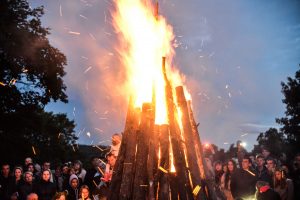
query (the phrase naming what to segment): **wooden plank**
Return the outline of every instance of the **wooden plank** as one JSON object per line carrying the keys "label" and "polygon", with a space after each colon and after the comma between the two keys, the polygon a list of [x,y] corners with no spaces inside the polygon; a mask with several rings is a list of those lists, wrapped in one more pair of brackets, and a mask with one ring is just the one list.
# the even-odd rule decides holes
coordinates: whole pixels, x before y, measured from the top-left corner
{"label": "wooden plank", "polygon": [[140,200],[146,199],[148,193],[149,185],[147,169],[147,161],[149,150],[149,144],[150,124],[150,120],[151,104],[149,103],[144,103],[143,105],[141,119],[140,129],[137,133],[137,146],[136,161],[136,165],[133,189],[133,199]]}
{"label": "wooden plank", "polygon": [[135,164],[135,160],[137,141],[137,133],[139,122],[140,109],[135,109],[135,113],[134,113],[132,126],[128,131],[128,136],[126,149],[125,158],[123,165],[123,171],[121,184],[120,189],[119,199],[122,200],[131,199],[132,197],[132,188],[134,177]]}

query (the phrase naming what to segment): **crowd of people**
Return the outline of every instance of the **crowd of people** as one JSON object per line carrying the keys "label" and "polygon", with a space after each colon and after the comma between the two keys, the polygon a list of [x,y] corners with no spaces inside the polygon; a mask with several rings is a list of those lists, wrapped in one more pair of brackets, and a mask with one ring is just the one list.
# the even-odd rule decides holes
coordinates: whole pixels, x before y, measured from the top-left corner
{"label": "crowd of people", "polygon": [[[207,168],[214,174],[215,182],[215,188],[217,199],[222,200],[254,199],[263,200],[296,200],[300,199],[300,154],[296,154],[295,159],[291,162],[283,158],[277,158],[271,155],[270,150],[263,146],[261,153],[254,156],[248,154],[239,146],[236,157],[227,161],[215,161]],[[211,159],[206,162],[210,163]]]}
{"label": "crowd of people", "polygon": [[23,166],[15,166],[12,170],[10,165],[6,163],[2,164],[0,179],[0,200],[67,200],[95,200],[106,199],[108,193],[108,189],[112,176],[112,170],[116,162],[121,141],[121,135],[115,133],[112,137],[112,143],[110,151],[106,155],[106,159],[104,162],[101,158],[93,157],[91,160],[91,169],[85,170],[81,161],[77,160],[73,162],[69,162],[55,166],[55,169],[51,169],[51,161],[45,161],[40,165],[36,163],[29,157],[25,159]]}
{"label": "crowd of people", "polygon": [[[104,161],[94,156],[91,160],[91,168],[85,170],[81,161],[68,162],[62,165],[58,165],[52,170],[50,161],[43,162],[41,166],[28,157],[22,166],[15,166],[12,170],[9,164],[3,164],[0,177],[0,200],[78,200],[106,200],[109,193],[109,186],[121,143],[121,136],[115,133],[112,137],[112,143],[110,151],[106,155],[106,160]],[[213,156],[214,152],[205,156],[208,173],[213,180],[215,195],[218,200],[235,200],[244,199],[273,200],[287,200],[300,199],[300,154],[296,154],[295,158],[292,163],[283,158],[277,158],[271,155],[270,150],[264,147],[259,155],[250,155],[243,149],[241,145],[237,145],[237,154],[233,158],[226,161],[222,160],[215,160]]]}

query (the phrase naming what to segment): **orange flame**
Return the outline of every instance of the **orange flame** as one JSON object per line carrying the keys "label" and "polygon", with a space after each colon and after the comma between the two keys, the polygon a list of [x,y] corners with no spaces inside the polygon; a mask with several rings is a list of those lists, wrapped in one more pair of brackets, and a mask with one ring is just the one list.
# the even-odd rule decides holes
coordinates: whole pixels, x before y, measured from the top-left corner
{"label": "orange flame", "polygon": [[133,0],[115,0],[116,9],[112,14],[114,27],[119,36],[120,45],[117,49],[122,59],[122,64],[126,67],[127,77],[127,82],[125,88],[130,94],[135,96],[135,107],[141,107],[143,102],[151,102],[153,88],[155,90],[156,104],[156,115],[155,124],[167,124],[167,110],[165,98],[165,85],[161,67],[162,57],[166,56],[166,68],[171,81],[175,85],[182,85],[182,78],[178,71],[172,68],[171,69],[172,60],[175,54],[174,48],[172,44],[174,38],[173,29],[166,21],[164,17],[154,15],[155,8],[152,4],[145,1]]}

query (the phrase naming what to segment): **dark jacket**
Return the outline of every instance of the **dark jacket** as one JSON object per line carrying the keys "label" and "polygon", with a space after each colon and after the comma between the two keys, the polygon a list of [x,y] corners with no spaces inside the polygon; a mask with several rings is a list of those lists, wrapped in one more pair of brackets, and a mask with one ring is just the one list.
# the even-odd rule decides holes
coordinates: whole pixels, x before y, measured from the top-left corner
{"label": "dark jacket", "polygon": [[68,200],[78,200],[80,198],[80,194],[79,193],[80,187],[78,187],[75,189],[71,187],[68,187],[67,192],[68,190]]}
{"label": "dark jacket", "polygon": [[255,186],[257,179],[255,173],[251,172],[251,173],[242,169],[237,169],[232,175],[230,187],[232,195],[235,198],[244,198],[249,196],[253,196],[255,194],[256,188],[255,190]]}
{"label": "dark jacket", "polygon": [[0,176],[0,198],[1,200],[5,200],[9,199],[8,191],[9,183],[12,181],[9,179],[13,179],[13,177],[9,176],[10,177],[5,177],[1,175]]}
{"label": "dark jacket", "polygon": [[268,182],[271,187],[273,186],[273,182],[272,177],[268,171],[268,169],[264,166],[263,165],[263,170],[260,171],[257,166],[255,169],[255,172],[257,176],[257,181],[263,181]]}
{"label": "dark jacket", "polygon": [[37,194],[39,198],[39,200],[51,200],[56,192],[56,185],[53,183],[49,181],[47,182],[43,180],[40,181],[40,182],[36,184],[36,186],[34,190]]}
{"label": "dark jacket", "polygon": [[19,199],[22,200],[26,200],[27,196],[28,195],[33,192],[34,188],[34,184],[32,183],[30,184],[26,182],[24,184],[20,186],[19,197],[20,195]]}
{"label": "dark jacket", "polygon": [[24,184],[24,180],[22,179],[20,179],[17,183],[14,177],[11,179],[10,179],[8,187],[8,193],[9,199],[13,194],[18,193],[19,193],[20,189],[20,187]]}

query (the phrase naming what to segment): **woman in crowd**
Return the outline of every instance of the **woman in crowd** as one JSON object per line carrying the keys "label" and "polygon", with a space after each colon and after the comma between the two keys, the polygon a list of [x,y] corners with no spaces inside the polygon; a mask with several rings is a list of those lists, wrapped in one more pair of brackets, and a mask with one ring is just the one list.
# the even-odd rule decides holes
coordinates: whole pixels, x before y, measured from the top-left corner
{"label": "woman in crowd", "polygon": [[68,194],[68,200],[78,200],[79,196],[79,192],[80,188],[79,181],[78,177],[74,174],[72,174],[69,179],[69,187],[67,188]]}
{"label": "woman in crowd", "polygon": [[279,193],[281,200],[293,200],[293,196],[294,192],[293,183],[291,179],[286,178],[286,175],[284,170],[282,169],[276,169],[274,175],[274,190],[278,193]]}
{"label": "woman in crowd", "polygon": [[74,163],[74,167],[75,173],[80,180],[81,184],[82,183],[84,182],[85,174],[86,176],[86,171],[82,166],[82,162],[80,160],[76,160]]}
{"label": "woman in crowd", "polygon": [[56,192],[56,185],[54,183],[50,182],[51,172],[49,169],[45,169],[47,170],[43,170],[41,180],[37,185],[35,190],[39,197],[39,200],[51,200],[54,195]]}
{"label": "woman in crowd", "polygon": [[234,199],[231,193],[230,186],[231,179],[232,175],[236,169],[237,168],[236,164],[234,160],[229,160],[227,163],[227,171],[222,175],[221,180],[221,189],[226,197],[227,200],[234,200]]}
{"label": "woman in crowd", "polygon": [[23,171],[22,167],[18,167],[20,166],[16,167],[15,167],[14,171],[14,175],[12,180],[11,178],[8,187],[8,193],[10,198],[13,199],[18,199],[19,196],[20,186],[24,184],[24,180],[22,179],[22,175]]}
{"label": "woman in crowd", "polygon": [[80,194],[81,198],[78,200],[91,200],[89,196],[90,196],[90,194],[89,189],[87,185],[83,185],[80,189]]}
{"label": "woman in crowd", "polygon": [[53,200],[66,200],[67,198],[66,192],[59,192],[55,194],[53,198]]}

